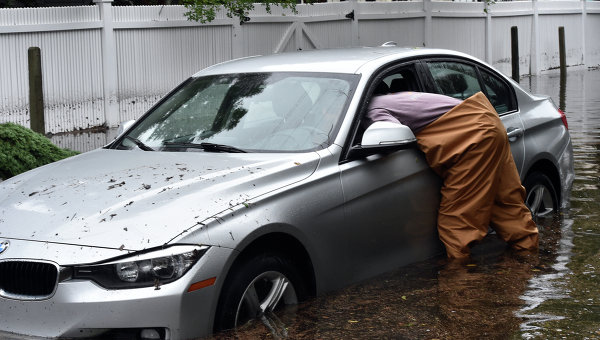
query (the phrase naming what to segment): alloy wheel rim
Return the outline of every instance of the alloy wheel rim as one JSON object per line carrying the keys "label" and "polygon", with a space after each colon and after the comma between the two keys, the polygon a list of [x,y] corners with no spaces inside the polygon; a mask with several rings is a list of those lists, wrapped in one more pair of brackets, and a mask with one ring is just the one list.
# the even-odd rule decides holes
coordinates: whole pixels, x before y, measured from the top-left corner
{"label": "alloy wheel rim", "polygon": [[544,217],[549,215],[554,212],[554,202],[550,190],[543,185],[539,184],[531,189],[527,196],[526,202],[530,209],[533,216],[536,217]]}
{"label": "alloy wheel rim", "polygon": [[261,274],[252,280],[245,290],[239,303],[237,308],[235,320],[235,327],[242,326],[250,320],[257,318],[264,319],[263,316],[273,311],[280,303],[289,304],[297,304],[298,300],[295,290],[291,282],[286,276],[279,272],[275,271],[269,271]]}

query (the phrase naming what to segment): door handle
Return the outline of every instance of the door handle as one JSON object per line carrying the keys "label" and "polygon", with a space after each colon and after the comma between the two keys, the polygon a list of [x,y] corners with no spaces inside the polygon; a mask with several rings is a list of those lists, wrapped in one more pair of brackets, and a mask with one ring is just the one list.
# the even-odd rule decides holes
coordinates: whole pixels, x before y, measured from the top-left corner
{"label": "door handle", "polygon": [[523,136],[523,130],[520,128],[514,127],[510,127],[505,131],[507,131],[507,135],[510,142],[512,142],[516,141],[519,137]]}

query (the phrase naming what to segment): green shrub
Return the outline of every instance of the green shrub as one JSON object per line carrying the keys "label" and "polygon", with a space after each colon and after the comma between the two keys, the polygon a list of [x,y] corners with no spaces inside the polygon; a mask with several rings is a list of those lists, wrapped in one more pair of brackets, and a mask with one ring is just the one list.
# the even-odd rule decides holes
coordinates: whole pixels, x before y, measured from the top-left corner
{"label": "green shrub", "polygon": [[51,143],[49,139],[44,136],[29,129],[13,123],[0,124],[0,179],[5,179],[37,167],[65,158],[78,154],[77,152],[60,148]]}

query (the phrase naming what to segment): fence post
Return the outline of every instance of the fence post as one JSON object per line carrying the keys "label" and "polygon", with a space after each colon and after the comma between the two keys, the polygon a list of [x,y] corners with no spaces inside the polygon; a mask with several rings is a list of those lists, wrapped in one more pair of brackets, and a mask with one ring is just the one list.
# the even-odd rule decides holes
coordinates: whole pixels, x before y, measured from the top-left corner
{"label": "fence post", "polygon": [[561,76],[566,75],[566,56],[565,37],[564,28],[565,27],[561,26],[558,28],[559,42],[559,52],[560,68],[560,72]]}
{"label": "fence post", "polygon": [[118,94],[117,58],[112,11],[112,4],[113,0],[93,0],[99,8],[101,19],[103,23],[101,40],[102,44],[102,59],[103,81],[104,106],[105,120],[107,127],[115,127],[119,125],[120,119],[118,109]]}
{"label": "fence post", "polygon": [[586,0],[582,0],[582,8],[581,31],[583,35],[582,44],[582,64],[587,66],[586,47],[586,38],[588,33],[587,30],[586,26],[587,14],[587,7]]}
{"label": "fence post", "polygon": [[30,120],[30,128],[34,131],[45,135],[44,103],[43,96],[43,89],[41,57],[41,51],[39,47],[29,47],[28,52],[29,84],[29,98]]}
{"label": "fence post", "polygon": [[244,56],[244,52],[247,51],[247,46],[248,42],[243,39],[242,25],[241,22],[236,19],[238,18],[234,18],[230,20],[232,22],[231,26],[232,30],[231,29],[232,35],[232,55],[233,59],[240,58]]}
{"label": "fence post", "polygon": [[295,16],[292,24],[294,27],[294,42],[295,50],[297,51],[302,50],[301,46],[302,46],[303,31],[302,26],[300,23],[298,16]]}
{"label": "fence post", "polygon": [[424,24],[424,41],[423,46],[426,47],[432,47],[432,18],[431,11],[432,13],[431,5],[432,7],[431,0],[423,0],[423,9],[425,17]]}
{"label": "fence post", "polygon": [[530,73],[534,75],[539,75],[541,70],[540,64],[539,49],[540,51],[539,42],[539,17],[538,0],[532,0],[533,11],[532,34],[531,38],[532,40],[531,45],[530,68]]}
{"label": "fence post", "polygon": [[490,1],[484,1],[484,6],[486,15],[485,26],[485,59],[487,63],[492,64],[492,35],[493,37],[492,30],[492,17],[490,11]]}
{"label": "fence post", "polygon": [[359,22],[358,24],[359,17],[358,8],[358,4],[357,0],[352,0],[350,1],[351,7],[351,11],[352,15],[351,20],[351,30],[352,38],[351,36],[352,46],[359,46],[360,44],[359,29]]}
{"label": "fence post", "polygon": [[520,77],[519,62],[519,58],[518,35],[518,26],[511,26],[511,53],[512,75],[512,79],[519,83]]}

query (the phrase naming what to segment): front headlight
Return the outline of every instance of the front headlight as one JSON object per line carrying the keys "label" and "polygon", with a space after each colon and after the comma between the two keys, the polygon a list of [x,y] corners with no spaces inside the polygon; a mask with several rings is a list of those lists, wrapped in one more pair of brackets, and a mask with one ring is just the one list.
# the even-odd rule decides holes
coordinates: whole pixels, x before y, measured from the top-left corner
{"label": "front headlight", "polygon": [[207,250],[209,246],[175,246],[153,251],[148,251],[131,256],[123,257],[105,263],[72,266],[72,279],[84,279],[91,280],[108,289],[120,289],[156,286],[175,281],[184,275],[200,258]]}

